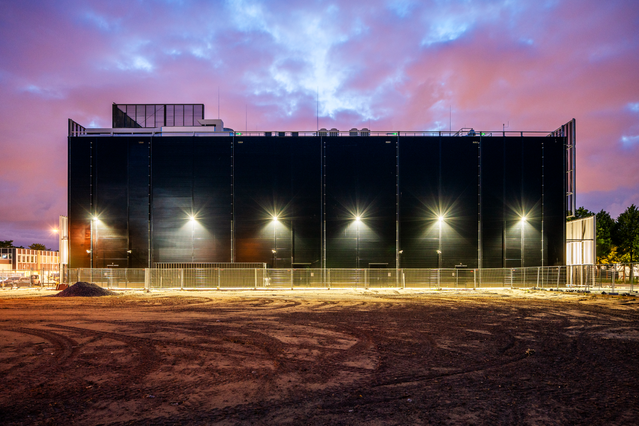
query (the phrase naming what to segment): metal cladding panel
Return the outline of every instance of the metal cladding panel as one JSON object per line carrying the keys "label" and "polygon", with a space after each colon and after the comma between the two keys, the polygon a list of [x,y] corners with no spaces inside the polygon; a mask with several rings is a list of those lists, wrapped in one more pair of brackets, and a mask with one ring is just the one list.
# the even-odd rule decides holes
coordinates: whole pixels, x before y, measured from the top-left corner
{"label": "metal cladding panel", "polygon": [[482,139],[482,207],[482,230],[482,268],[499,268],[504,267],[503,251],[504,241],[503,227],[505,210],[504,199],[505,169],[505,150],[506,138],[492,137]]}
{"label": "metal cladding panel", "polygon": [[[100,220],[95,226],[94,266],[145,267],[152,262],[230,262],[233,244],[236,262],[262,262],[288,268],[293,263],[321,267],[325,228],[327,267],[354,267],[380,263],[395,268],[395,250],[402,250],[400,267],[437,267],[440,243],[438,215],[445,216],[441,231],[442,267],[460,265],[478,267],[478,238],[481,234],[482,267],[521,266],[523,256],[525,266],[562,264],[564,260],[565,182],[565,150],[563,137],[481,137],[481,189],[478,185],[480,143],[478,137],[393,137],[238,137],[226,136],[204,137],[69,137],[69,222],[71,245],[70,267],[88,267],[91,229],[90,216],[94,209]],[[396,245],[396,164],[399,151],[399,245]],[[481,200],[481,225],[479,229],[478,205]],[[354,219],[359,214],[362,218],[358,225]],[[323,229],[322,212],[327,223]]]}
{"label": "metal cladding panel", "polygon": [[566,204],[566,193],[564,185],[565,171],[565,138],[557,137],[548,137],[544,143],[545,181],[544,212],[544,251],[547,255],[547,265],[565,265],[565,252],[566,242],[565,238]]}
{"label": "metal cladding panel", "polygon": [[292,263],[309,263],[319,268],[321,224],[320,219],[321,195],[321,146],[319,138],[239,137],[235,138],[234,153],[234,201],[235,242],[236,262],[266,262],[279,268],[290,267]]}
{"label": "metal cladding panel", "polygon": [[521,165],[523,173],[522,188],[522,203],[523,209],[526,219],[519,227],[523,227],[523,236],[522,243],[523,251],[522,266],[537,266],[542,264],[542,155],[542,143],[549,139],[548,138],[521,138],[522,148],[522,161]]}
{"label": "metal cladding panel", "polygon": [[465,265],[469,268],[476,268],[478,264],[478,200],[477,196],[478,180],[478,137],[452,137],[442,139],[442,179],[441,202],[444,219],[442,223],[442,267],[447,268],[457,265]]}
{"label": "metal cladding panel", "polygon": [[[292,201],[287,213],[284,214],[284,221],[279,222],[285,227],[290,225],[293,236],[293,259],[294,263],[310,264],[311,267],[321,267],[320,261],[321,257],[321,206],[322,200],[321,195],[322,187],[321,172],[321,138],[313,138],[308,141],[304,139],[291,141],[290,146],[291,157]],[[285,217],[290,216],[292,220],[287,223]]]}
{"label": "metal cladding panel", "polygon": [[149,222],[150,196],[149,175],[150,171],[149,160],[151,138],[128,138],[128,162],[127,166],[128,182],[128,231],[129,243],[128,247],[131,252],[128,256],[128,264],[130,268],[141,268],[148,267],[149,247]]}
{"label": "metal cladding panel", "polygon": [[231,138],[221,138],[171,137],[153,139],[152,151],[152,262],[230,262],[231,212]]}
{"label": "metal cladding panel", "polygon": [[[368,267],[370,263],[385,264],[395,268],[395,218],[396,146],[397,136],[387,137],[326,137],[325,160],[326,186],[326,228],[327,268],[352,268],[357,266],[359,256],[359,268]],[[362,217],[360,223],[355,220],[356,216]]]}
{"label": "metal cladding panel", "polygon": [[102,268],[112,265],[124,266],[126,262],[126,254],[128,243],[127,223],[128,219],[128,187],[127,183],[128,141],[124,139],[98,139],[94,143],[94,213],[98,220],[94,221],[93,230],[94,245],[93,254],[93,267]]}
{"label": "metal cladding panel", "polygon": [[438,268],[439,230],[439,224],[438,219],[440,208],[438,201],[439,197],[440,167],[440,137],[402,137],[400,143],[400,247],[403,251],[400,260],[400,267],[413,268]]}
{"label": "metal cladding panel", "polygon": [[70,247],[69,260],[69,267],[74,268],[90,267],[90,258],[86,251],[90,249],[90,224],[91,184],[91,147],[92,139],[81,137],[68,137],[68,144],[68,189],[69,243]]}

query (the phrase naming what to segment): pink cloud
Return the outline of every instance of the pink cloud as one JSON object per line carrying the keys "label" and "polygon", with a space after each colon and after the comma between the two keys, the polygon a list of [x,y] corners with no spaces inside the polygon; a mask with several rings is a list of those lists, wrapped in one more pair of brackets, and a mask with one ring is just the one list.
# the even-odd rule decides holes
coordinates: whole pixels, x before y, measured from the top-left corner
{"label": "pink cloud", "polygon": [[24,245],[49,239],[48,229],[66,209],[66,119],[71,118],[84,125],[109,126],[111,103],[204,102],[208,117],[217,117],[217,99],[219,87],[222,117],[228,126],[243,130],[247,113],[249,129],[315,129],[316,91],[320,90],[320,127],[389,129],[426,130],[448,127],[450,107],[454,129],[466,126],[497,131],[507,122],[512,130],[552,130],[574,117],[578,124],[578,192],[592,210],[629,202],[639,203],[639,174],[635,172],[639,156],[639,112],[627,107],[639,102],[639,64],[638,3],[630,0],[605,2],[568,0],[549,2],[410,2],[376,1],[340,3],[275,1],[207,2],[67,1],[51,2],[3,2],[0,6],[0,115],[0,218],[0,239],[13,239]]}

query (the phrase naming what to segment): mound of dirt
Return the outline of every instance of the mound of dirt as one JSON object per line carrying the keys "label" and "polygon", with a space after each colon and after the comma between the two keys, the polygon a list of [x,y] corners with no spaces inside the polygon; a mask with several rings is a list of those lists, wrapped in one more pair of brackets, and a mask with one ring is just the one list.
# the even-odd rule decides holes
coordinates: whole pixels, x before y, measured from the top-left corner
{"label": "mound of dirt", "polygon": [[106,289],[102,288],[95,284],[86,282],[78,282],[73,285],[55,295],[57,297],[91,297],[108,296],[117,295],[117,293],[111,291]]}

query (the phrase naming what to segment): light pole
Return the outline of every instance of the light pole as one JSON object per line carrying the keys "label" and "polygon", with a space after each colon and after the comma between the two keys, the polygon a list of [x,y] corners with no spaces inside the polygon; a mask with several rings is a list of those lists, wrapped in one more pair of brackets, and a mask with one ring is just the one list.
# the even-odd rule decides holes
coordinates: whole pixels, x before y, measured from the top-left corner
{"label": "light pole", "polygon": [[189,220],[191,223],[192,248],[191,263],[195,262],[194,261],[194,236],[195,222],[196,220],[194,216],[192,215],[189,216]]}
{"label": "light pole", "polygon": [[437,251],[438,257],[438,268],[441,269],[442,265],[441,266],[442,244],[442,229],[444,220],[444,216],[439,216],[438,219],[438,224],[439,228],[438,233],[438,247]]}
{"label": "light pole", "polygon": [[359,269],[360,265],[359,249],[359,245],[360,231],[359,226],[361,221],[361,217],[357,215],[355,219],[356,223],[356,268]]}
{"label": "light pole", "polygon": [[525,250],[525,225],[527,220],[526,216],[522,216],[521,221],[520,219],[521,227],[521,267],[523,268],[525,265],[525,254],[524,256]]}
{"label": "light pole", "polygon": [[[93,269],[94,265],[94,222],[97,227],[97,223],[98,219],[96,215],[91,217],[90,226],[90,250],[88,251],[90,254],[90,268]],[[97,231],[96,229],[96,233],[97,235]]]}
{"label": "light pole", "polygon": [[276,262],[277,258],[276,259],[277,247],[277,227],[278,219],[277,215],[272,217],[273,229],[273,238],[274,242],[273,247],[274,247],[272,251],[273,253],[273,268],[277,267],[276,266]]}

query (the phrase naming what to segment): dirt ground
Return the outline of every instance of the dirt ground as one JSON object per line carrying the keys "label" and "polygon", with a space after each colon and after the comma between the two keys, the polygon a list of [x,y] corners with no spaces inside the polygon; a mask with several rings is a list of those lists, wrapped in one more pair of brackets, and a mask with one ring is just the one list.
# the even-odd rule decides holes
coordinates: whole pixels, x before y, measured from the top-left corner
{"label": "dirt ground", "polygon": [[52,291],[17,290],[0,292],[0,424],[27,424],[232,424],[395,425],[418,424],[639,425],[639,300],[631,296],[608,296],[510,290],[444,292],[408,290],[365,291],[347,290],[244,292],[139,292],[99,298],[55,298]]}

